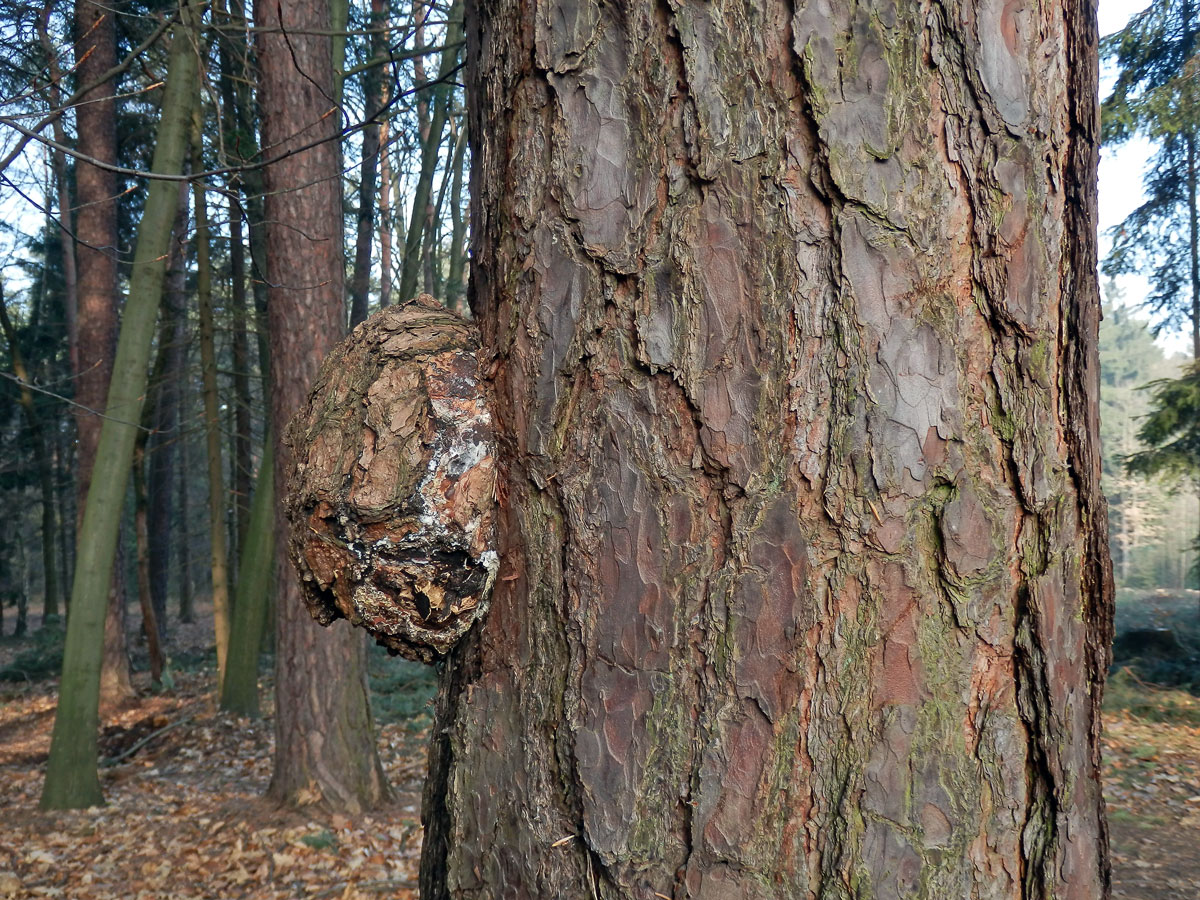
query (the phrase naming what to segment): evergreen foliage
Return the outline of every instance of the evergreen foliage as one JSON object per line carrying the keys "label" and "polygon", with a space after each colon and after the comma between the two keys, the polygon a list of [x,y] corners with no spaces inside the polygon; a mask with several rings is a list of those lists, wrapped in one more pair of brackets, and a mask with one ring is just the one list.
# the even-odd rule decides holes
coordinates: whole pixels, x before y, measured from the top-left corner
{"label": "evergreen foliage", "polygon": [[1200,32],[1200,13],[1194,0],[1160,0],[1132,18],[1124,29],[1103,39],[1102,54],[1117,64],[1118,75],[1114,88],[1102,106],[1102,139],[1108,145],[1118,144],[1141,135],[1157,146],[1143,179],[1147,200],[1114,229],[1112,248],[1102,267],[1108,276],[1134,272],[1148,276],[1153,288],[1145,303],[1154,314],[1156,330],[1200,329],[1197,313],[1200,291],[1197,275],[1196,176],[1200,101],[1197,86],[1200,62],[1196,57],[1197,36]]}
{"label": "evergreen foliage", "polygon": [[1126,306],[1108,306],[1100,332],[1101,387],[1100,406],[1102,453],[1102,482],[1109,505],[1109,535],[1118,585],[1129,588],[1183,587],[1186,564],[1180,555],[1190,547],[1187,537],[1191,530],[1178,527],[1194,514],[1192,499],[1180,493],[1175,478],[1148,478],[1142,470],[1130,471],[1126,461],[1148,450],[1139,432],[1153,398],[1146,384],[1166,384],[1180,371],[1177,360],[1167,358],[1155,342],[1145,321],[1132,315]]}

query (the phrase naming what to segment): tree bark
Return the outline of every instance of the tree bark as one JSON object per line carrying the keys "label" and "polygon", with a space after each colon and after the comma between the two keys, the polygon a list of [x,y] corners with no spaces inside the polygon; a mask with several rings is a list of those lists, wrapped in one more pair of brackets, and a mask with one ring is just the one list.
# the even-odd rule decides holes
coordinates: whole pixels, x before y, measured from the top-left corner
{"label": "tree bark", "polygon": [[230,295],[232,318],[231,346],[234,411],[233,449],[231,462],[235,517],[234,542],[231,557],[240,554],[249,526],[253,477],[250,373],[251,365],[247,327],[248,309],[245,275],[245,246],[242,225],[242,206],[237,196],[240,186],[236,179],[228,185],[232,193],[228,200],[231,286]]}
{"label": "tree bark", "polygon": [[[298,581],[286,560],[286,519],[277,511],[276,750],[270,796],[291,806],[312,803],[353,811],[375,806],[388,795],[376,749],[367,692],[365,639],[347,625],[328,631],[315,626],[303,608]],[[280,440],[290,418],[305,399],[321,360],[344,331],[344,278],[339,149],[331,140],[267,166],[265,173],[264,220],[272,369],[271,430],[274,435],[277,497],[283,494],[282,474],[289,470],[289,452]],[[336,133],[328,6],[327,0],[298,0],[285,5],[261,4],[256,7],[257,45],[261,69],[262,147],[270,157]]]}
{"label": "tree bark", "polygon": [[[77,535],[82,524],[101,428],[98,411],[104,410],[111,377],[118,325],[118,233],[117,210],[118,183],[114,172],[79,160],[76,167],[77,310],[71,359],[78,365],[73,373],[77,443]],[[77,83],[83,85],[96,80],[116,64],[116,33],[113,13],[104,4],[76,0],[74,25]],[[76,109],[77,149],[87,157],[115,165],[117,158],[116,112],[113,81],[107,81],[82,97]],[[117,703],[133,696],[124,637],[124,578],[120,567],[115,567],[104,631],[102,694],[106,703]]]}
{"label": "tree bark", "polygon": [[[210,239],[205,191],[199,184],[193,187],[197,265],[197,283],[198,327],[201,362],[202,393],[207,469],[211,585],[218,673],[218,696],[225,671],[230,629],[230,594],[229,589],[226,509],[227,501],[223,471],[212,293],[212,272],[209,249]],[[199,170],[201,160],[198,146],[201,136],[198,116],[193,117],[193,171]]]}
{"label": "tree bark", "polygon": [[[76,165],[77,317],[72,358],[78,362],[74,373],[74,400],[91,411],[103,409],[112,367],[112,356],[117,340],[118,275],[117,268],[118,243],[116,198],[119,190],[115,173],[79,160]],[[74,26],[77,83],[83,85],[94,81],[117,62],[114,17],[105,4],[76,0]],[[78,151],[87,157],[114,164],[117,160],[114,85],[108,81],[83,97],[76,110]],[[77,481],[80,512],[86,497],[100,429],[98,416],[75,407],[78,444]]]}
{"label": "tree bark", "polygon": [[468,82],[473,112],[472,302],[494,383],[503,475],[500,573],[487,620],[455,651],[442,676],[425,803],[422,897],[1104,898],[1110,886],[1099,776],[1100,703],[1111,623],[1111,573],[1105,544],[1096,419],[1098,294],[1095,275],[1096,29],[1093,4],[1074,0],[1045,6],[782,2],[574,4],[495,0],[468,10]]}
{"label": "tree bark", "polygon": [[[53,169],[58,209],[58,230],[62,255],[64,286],[64,311],[68,345],[68,354],[72,375],[80,370],[76,356],[78,343],[77,332],[78,303],[74,221],[70,198],[70,190],[65,153],[55,148],[50,154]],[[47,98],[52,109],[61,106],[62,71],[58,63],[58,52],[49,34],[49,19],[54,4],[46,1],[38,23],[40,42],[46,57],[50,80],[47,86]],[[57,116],[52,123],[54,138],[59,145],[66,146],[67,140],[62,116]]]}
{"label": "tree bark", "polygon": [[[178,612],[181,623],[191,624],[194,620],[194,588],[190,533],[190,519],[191,519],[188,484],[190,471],[188,442],[186,434],[181,433],[178,449],[179,459],[177,488],[178,492],[179,527],[177,531],[177,547],[179,559],[178,572],[178,583],[179,599]],[[187,417],[187,401],[186,380],[180,380],[180,402],[181,420]]]}

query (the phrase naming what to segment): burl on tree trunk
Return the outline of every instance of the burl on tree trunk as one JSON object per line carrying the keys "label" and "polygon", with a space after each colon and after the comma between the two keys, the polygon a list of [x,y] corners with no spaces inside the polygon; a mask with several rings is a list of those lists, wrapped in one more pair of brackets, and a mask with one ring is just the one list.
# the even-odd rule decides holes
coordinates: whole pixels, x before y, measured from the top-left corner
{"label": "burl on tree trunk", "polygon": [[287,503],[291,527],[290,554],[300,573],[310,611],[324,625],[341,616],[371,632],[380,643],[408,658],[429,663],[443,656],[484,612],[499,562],[493,545],[496,478],[491,417],[477,369],[478,341],[474,327],[426,294],[411,303],[383,310],[362,324],[327,357],[307,405],[294,417],[286,438],[295,456]]}

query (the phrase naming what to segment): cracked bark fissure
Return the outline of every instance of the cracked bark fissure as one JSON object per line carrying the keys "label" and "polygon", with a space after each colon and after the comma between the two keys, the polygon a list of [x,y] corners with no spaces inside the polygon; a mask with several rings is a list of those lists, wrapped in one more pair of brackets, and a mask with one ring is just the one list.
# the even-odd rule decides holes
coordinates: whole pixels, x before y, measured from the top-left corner
{"label": "cracked bark fissure", "polygon": [[500,568],[488,618],[454,651],[444,670],[426,797],[423,897],[1104,898],[1108,868],[1097,768],[1099,703],[1112,601],[1096,443],[1095,21],[1090,3],[923,2],[546,2],[494,0],[468,4],[468,82],[473,108],[473,303],[493,384],[501,469]]}

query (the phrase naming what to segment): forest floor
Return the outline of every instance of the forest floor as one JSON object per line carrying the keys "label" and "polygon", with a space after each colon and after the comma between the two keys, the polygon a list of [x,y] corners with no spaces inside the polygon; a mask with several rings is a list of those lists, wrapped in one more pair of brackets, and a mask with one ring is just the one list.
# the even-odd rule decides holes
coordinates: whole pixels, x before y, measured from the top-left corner
{"label": "forest floor", "polygon": [[[104,715],[101,754],[115,763],[100,770],[107,806],[83,811],[45,814],[37,808],[54,715],[55,694],[52,680],[0,686],[0,900],[46,897],[86,900],[158,900],[162,898],[297,900],[415,899],[421,834],[419,812],[428,723],[423,708],[429,685],[416,685],[417,707],[398,707],[387,698],[388,677],[373,669],[377,706],[384,706],[378,746],[395,798],[386,808],[355,817],[283,810],[262,798],[270,778],[272,735],[269,701],[262,719],[248,720],[217,711],[212,694],[212,668],[204,663],[176,671],[173,691],[152,692],[144,673],[135,675],[139,698]],[[1149,686],[1125,669],[1110,680],[1105,720],[1104,776],[1113,851],[1114,899],[1200,898],[1200,701],[1188,693]],[[22,642],[0,638],[0,669],[10,664]],[[397,693],[415,693],[401,678]]]}
{"label": "forest floor", "polygon": [[1105,792],[1111,839],[1114,888],[1112,897],[1124,900],[1192,900],[1200,896],[1200,703],[1191,694],[1141,685],[1127,669],[1110,678],[1103,739]]}
{"label": "forest floor", "polygon": [[[420,795],[425,770],[428,684],[416,684],[417,704],[375,695],[379,732],[377,746],[394,798],[384,808],[354,817],[327,814],[314,807],[288,812],[263,798],[271,774],[273,738],[270,678],[264,678],[262,719],[239,718],[216,709],[210,654],[194,645],[211,644],[211,628],[175,628],[168,652],[187,663],[173,670],[174,688],[163,693],[151,690],[147,673],[135,672],[136,700],[102,714],[101,756],[113,764],[100,768],[106,806],[81,811],[46,813],[38,809],[56,703],[55,680],[0,686],[0,899],[55,897],[71,900],[293,900],[415,899],[421,836]],[[406,691],[405,663],[372,653],[372,689]],[[10,665],[33,640],[0,639],[0,669]]]}

